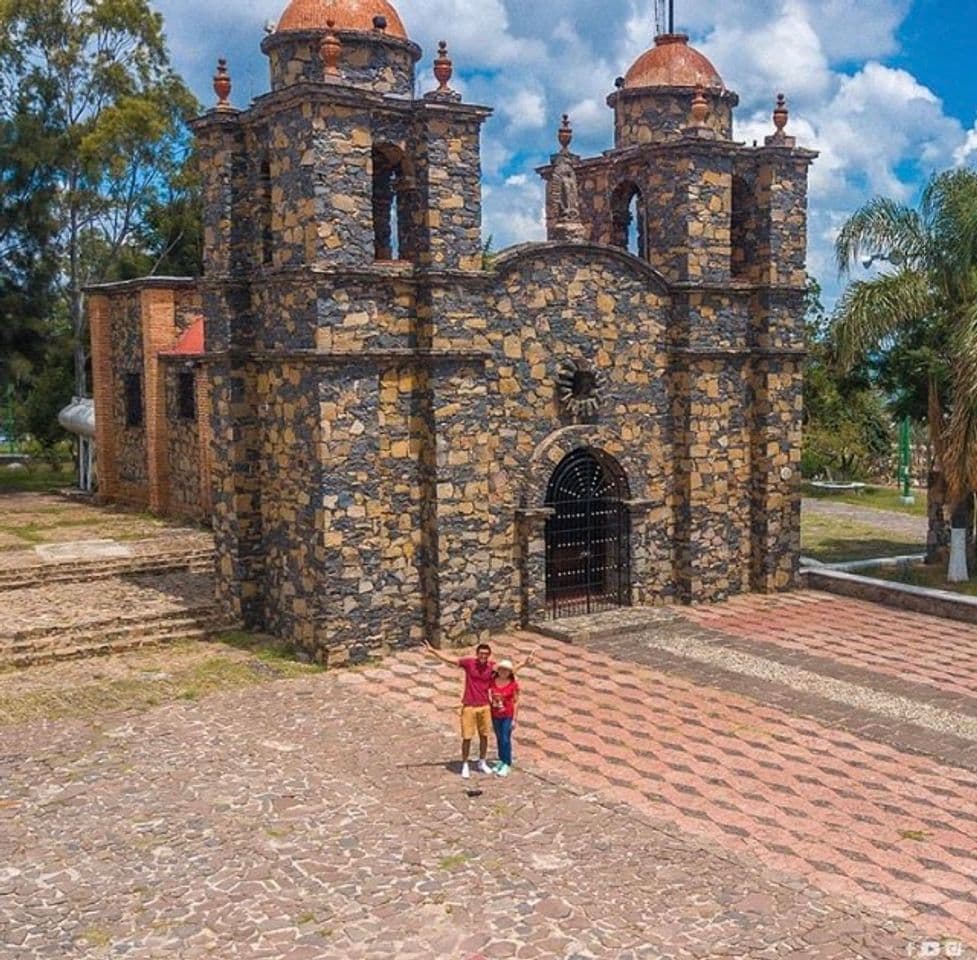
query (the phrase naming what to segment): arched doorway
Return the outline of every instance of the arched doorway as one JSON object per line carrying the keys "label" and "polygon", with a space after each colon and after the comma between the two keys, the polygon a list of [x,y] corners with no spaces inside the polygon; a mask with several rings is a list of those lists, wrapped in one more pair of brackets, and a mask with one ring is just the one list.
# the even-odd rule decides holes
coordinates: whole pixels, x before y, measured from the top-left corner
{"label": "arched doorway", "polygon": [[546,504],[555,510],[547,520],[545,531],[546,555],[546,600],[548,616],[555,617],[580,615],[630,604],[630,517],[627,504],[630,495],[627,479],[619,464],[607,454],[589,447],[571,451],[555,468],[547,489]]}

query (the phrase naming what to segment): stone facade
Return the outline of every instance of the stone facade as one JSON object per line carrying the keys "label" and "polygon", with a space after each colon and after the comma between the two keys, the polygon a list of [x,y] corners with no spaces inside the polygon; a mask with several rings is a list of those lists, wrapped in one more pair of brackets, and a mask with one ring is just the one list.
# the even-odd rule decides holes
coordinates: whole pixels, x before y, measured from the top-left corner
{"label": "stone facade", "polygon": [[[620,90],[608,100],[615,111],[615,149],[588,160],[569,153],[570,127],[560,132],[563,149],[545,169],[549,241],[513,247],[482,264],[479,129],[491,111],[463,103],[448,85],[451,65],[443,49],[435,63],[440,89],[414,99],[415,45],[379,31],[336,29],[279,31],[263,41],[271,62],[272,90],[241,112],[223,103],[194,124],[204,177],[206,273],[198,288],[206,321],[206,364],[213,451],[211,477],[220,600],[229,614],[290,639],[322,659],[357,656],[372,648],[420,642],[461,643],[552,615],[554,470],[581,450],[618,472],[625,535],[617,541],[630,576],[616,602],[642,604],[714,600],[747,590],[787,590],[795,584],[799,549],[799,456],[807,169],[814,156],[782,138],[752,149],[729,140],[734,93],[688,86]],[[192,497],[172,480],[172,463],[189,463],[201,449],[185,426],[169,430],[171,504]]]}

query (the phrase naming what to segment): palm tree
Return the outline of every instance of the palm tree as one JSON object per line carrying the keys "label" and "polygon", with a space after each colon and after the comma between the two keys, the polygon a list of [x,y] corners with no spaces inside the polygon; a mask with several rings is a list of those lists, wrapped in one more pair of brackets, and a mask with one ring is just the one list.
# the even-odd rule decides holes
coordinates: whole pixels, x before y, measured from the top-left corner
{"label": "palm tree", "polygon": [[871,354],[885,351],[907,332],[923,333],[930,360],[924,372],[928,385],[928,426],[936,481],[930,484],[931,495],[941,495],[941,487],[951,510],[951,542],[948,581],[967,580],[966,535],[972,491],[977,490],[977,171],[962,169],[937,174],[928,181],[918,210],[885,198],[875,198],[854,213],[844,225],[836,243],[836,256],[841,274],[847,274],[855,263],[887,259],[894,269],[871,278],[850,282],[835,311],[831,325],[839,360],[846,367]]}

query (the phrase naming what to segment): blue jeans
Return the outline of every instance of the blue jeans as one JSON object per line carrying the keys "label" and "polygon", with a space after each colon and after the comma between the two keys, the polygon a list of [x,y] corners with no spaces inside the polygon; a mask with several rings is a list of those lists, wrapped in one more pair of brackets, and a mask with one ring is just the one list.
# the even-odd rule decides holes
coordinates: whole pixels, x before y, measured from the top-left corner
{"label": "blue jeans", "polygon": [[504,765],[512,766],[512,737],[513,717],[493,717],[492,721],[497,743],[497,750],[499,759]]}

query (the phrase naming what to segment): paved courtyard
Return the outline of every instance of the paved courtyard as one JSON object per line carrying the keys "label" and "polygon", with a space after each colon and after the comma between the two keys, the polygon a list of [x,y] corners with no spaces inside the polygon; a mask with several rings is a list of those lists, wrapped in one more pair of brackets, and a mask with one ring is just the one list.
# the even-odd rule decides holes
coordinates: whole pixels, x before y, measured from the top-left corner
{"label": "paved courtyard", "polygon": [[[498,649],[519,655],[538,645],[541,661],[522,675],[526,705],[517,728],[517,770],[510,778],[458,778],[453,714],[460,687],[455,672],[411,651],[361,669],[310,675],[95,718],[38,720],[0,728],[0,955],[7,957],[429,958],[864,958],[870,960],[927,955],[977,957],[977,629],[809,592],[660,614],[653,627],[575,646],[527,635],[498,638]],[[0,675],[0,696],[7,687],[59,682],[57,665]]]}

